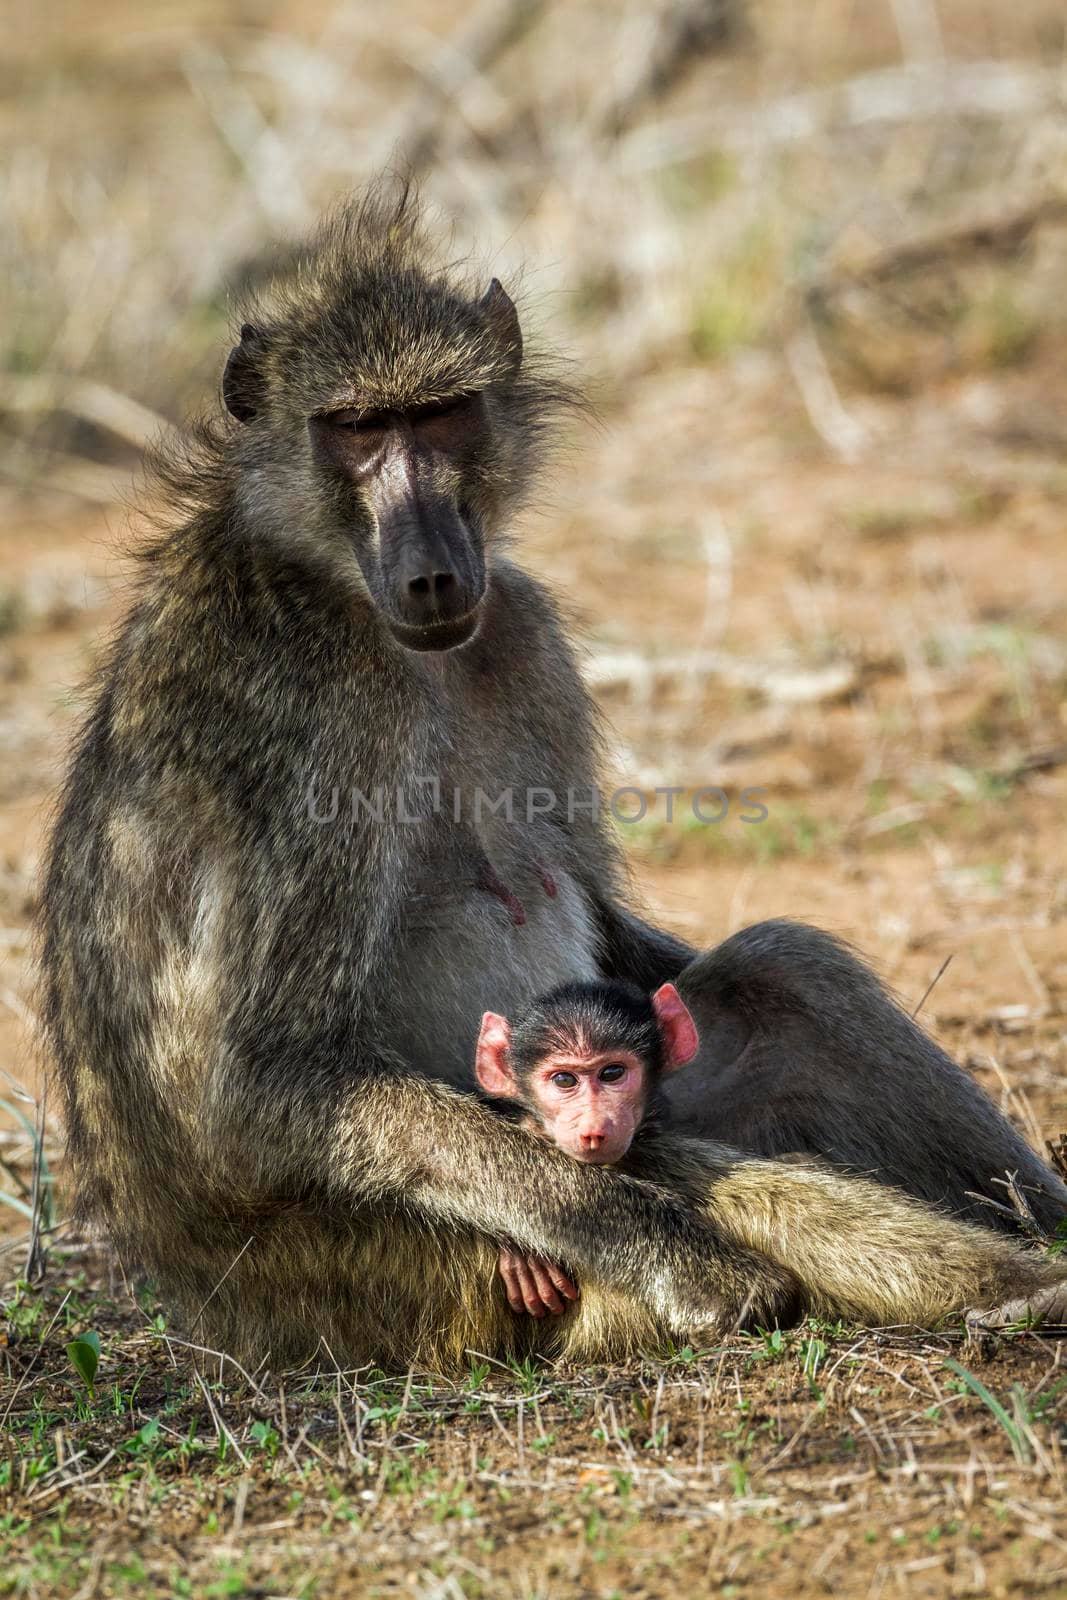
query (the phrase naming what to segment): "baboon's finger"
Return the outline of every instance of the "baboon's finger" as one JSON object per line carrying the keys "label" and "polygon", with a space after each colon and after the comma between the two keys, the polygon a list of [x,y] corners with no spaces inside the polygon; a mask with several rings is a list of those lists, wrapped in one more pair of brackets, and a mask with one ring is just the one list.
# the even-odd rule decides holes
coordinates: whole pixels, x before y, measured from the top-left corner
{"label": "baboon's finger", "polygon": [[528,1257],[527,1264],[543,1309],[557,1316],[563,1313],[566,1303],[557,1290],[552,1278],[550,1264],[540,1257]]}
{"label": "baboon's finger", "polygon": [[516,1257],[515,1275],[522,1301],[522,1307],[531,1315],[539,1319],[545,1316],[547,1308],[542,1295],[541,1290],[531,1266],[531,1258],[520,1256]]}
{"label": "baboon's finger", "polygon": [[574,1301],[578,1299],[580,1292],[578,1287],[563,1271],[559,1266],[550,1261],[544,1261],[544,1265],[555,1287],[566,1301]]}
{"label": "baboon's finger", "polygon": [[510,1247],[502,1247],[500,1252],[499,1269],[504,1280],[509,1307],[517,1314],[527,1313],[539,1319],[544,1317],[548,1306],[542,1294],[541,1288],[533,1273],[531,1264],[533,1259]]}
{"label": "baboon's finger", "polygon": [[519,1263],[521,1259],[516,1251],[502,1246],[499,1258],[499,1271],[504,1283],[507,1301],[511,1310],[517,1314],[521,1314],[526,1310],[519,1275]]}

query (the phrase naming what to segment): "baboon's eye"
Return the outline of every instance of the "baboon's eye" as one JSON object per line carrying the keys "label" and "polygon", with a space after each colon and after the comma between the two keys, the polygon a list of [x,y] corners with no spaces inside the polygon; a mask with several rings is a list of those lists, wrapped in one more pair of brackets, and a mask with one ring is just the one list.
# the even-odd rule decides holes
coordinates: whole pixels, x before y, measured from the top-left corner
{"label": "baboon's eye", "polygon": [[474,397],[466,393],[446,400],[424,403],[408,408],[406,414],[414,425],[424,422],[429,422],[460,414],[469,408]]}
{"label": "baboon's eye", "polygon": [[450,418],[459,418],[471,410],[478,397],[469,393],[438,401],[429,401],[395,410],[381,409],[363,410],[348,408],[323,415],[320,419],[332,427],[358,434],[378,434],[394,426],[398,417],[402,414],[412,426],[417,427]]}
{"label": "baboon's eye", "polygon": [[570,1072],[562,1071],[558,1071],[552,1075],[551,1081],[557,1088],[572,1088],[576,1086],[577,1080],[576,1076]]}
{"label": "baboon's eye", "polygon": [[620,1081],[626,1074],[626,1066],[620,1063],[610,1063],[602,1068],[598,1075],[601,1081],[607,1083],[614,1083]]}
{"label": "baboon's eye", "polygon": [[375,433],[383,431],[390,426],[391,417],[389,412],[381,410],[371,411],[359,411],[351,409],[326,414],[321,420],[334,427],[356,433]]}

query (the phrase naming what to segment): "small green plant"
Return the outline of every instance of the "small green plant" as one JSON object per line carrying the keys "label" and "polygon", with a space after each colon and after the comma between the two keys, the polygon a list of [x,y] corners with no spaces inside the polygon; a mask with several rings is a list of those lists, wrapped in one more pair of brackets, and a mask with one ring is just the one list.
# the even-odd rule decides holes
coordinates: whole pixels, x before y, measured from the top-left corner
{"label": "small green plant", "polygon": [[100,1356],[100,1335],[93,1330],[87,1330],[69,1342],[65,1348],[68,1359],[84,1385],[91,1402],[95,1398],[95,1382]]}
{"label": "small green plant", "polygon": [[764,1347],[757,1353],[761,1359],[775,1359],[781,1356],[786,1348],[786,1336],[781,1328],[776,1327],[772,1330],[758,1329],[758,1335]]}
{"label": "small green plant", "polygon": [[986,1405],[1005,1432],[1017,1461],[1023,1465],[1029,1464],[1032,1459],[1029,1424],[1032,1420],[1025,1395],[1018,1384],[1013,1385],[1013,1400],[1016,1416],[1012,1416],[1001,1402],[981,1381],[978,1377],[952,1358],[945,1358],[945,1366],[955,1374],[963,1385]]}
{"label": "small green plant", "polygon": [[151,1454],[161,1433],[161,1424],[156,1418],[149,1418],[134,1434],[126,1443],[126,1448],[131,1454],[138,1455]]}
{"label": "small green plant", "polygon": [[827,1346],[825,1341],[813,1335],[802,1342],[800,1349],[802,1371],[813,1395],[819,1394],[815,1381],[817,1372],[825,1360],[827,1352]]}
{"label": "small green plant", "polygon": [[274,1460],[278,1453],[281,1443],[281,1437],[275,1428],[269,1423],[263,1420],[257,1420],[250,1428],[250,1437],[260,1448],[269,1460]]}
{"label": "small green plant", "polygon": [[538,1391],[542,1384],[542,1375],[539,1363],[533,1357],[527,1356],[520,1361],[513,1358],[508,1364],[508,1369],[516,1379],[525,1395],[532,1395]]}
{"label": "small green plant", "polygon": [[1035,1421],[1051,1421],[1059,1415],[1065,1394],[1067,1394],[1067,1377],[1051,1385],[1033,1398],[1031,1406],[1032,1416]]}

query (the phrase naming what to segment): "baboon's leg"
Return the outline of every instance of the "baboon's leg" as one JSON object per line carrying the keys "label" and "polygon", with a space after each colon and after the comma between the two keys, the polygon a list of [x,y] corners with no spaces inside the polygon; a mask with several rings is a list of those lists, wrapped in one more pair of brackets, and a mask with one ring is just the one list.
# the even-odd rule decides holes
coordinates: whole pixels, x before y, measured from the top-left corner
{"label": "baboon's leg", "polygon": [[[656,1316],[642,1299],[583,1274],[580,1300],[561,1318],[516,1316],[508,1309],[497,1268],[498,1242],[490,1236],[393,1214],[380,1219],[288,1215],[260,1234],[212,1295],[210,1277],[186,1285],[184,1330],[196,1344],[228,1352],[252,1370],[264,1362],[276,1370],[303,1363],[454,1372],[481,1356],[503,1361],[533,1352],[580,1362],[617,1360],[662,1349],[666,1340],[687,1334]],[[901,1323],[928,1326],[949,1315],[1003,1307],[1015,1320],[1032,1308],[1052,1323],[1067,1319],[1067,1268],[992,1232],[956,1221],[880,1185],[812,1164],[759,1160],[712,1143],[668,1133],[643,1144],[632,1173],[672,1191],[711,1222],[716,1233],[786,1269],[799,1290],[795,1303],[779,1308],[780,1321],[810,1311],[871,1324]],[[689,1336],[707,1341],[708,1329],[695,1328]],[[749,1320],[775,1321],[757,1309]]]}
{"label": "baboon's leg", "polygon": [[677,982],[697,1021],[704,1042],[700,1058],[666,1085],[676,1126],[764,1156],[804,1150],[992,1227],[999,1214],[971,1198],[971,1191],[1004,1201],[995,1180],[1016,1171],[1038,1220],[1050,1231],[1067,1211],[1067,1188],[1004,1118],[976,1083],[904,1012],[866,965],[829,935],[803,925],[775,920],[747,928],[689,964]]}
{"label": "baboon's leg", "polygon": [[347,1369],[371,1366],[394,1372],[414,1366],[423,1371],[453,1372],[464,1367],[473,1353],[503,1361],[535,1349],[539,1329],[532,1318],[515,1316],[508,1308],[497,1266],[499,1247],[492,1239],[463,1228],[439,1229],[396,1213],[386,1218],[359,1216],[347,1224],[341,1217],[287,1215],[260,1232],[213,1294],[201,1284],[188,1283],[180,1295],[182,1328],[193,1343],[230,1354],[252,1371],[264,1364],[277,1371],[306,1364]]}
{"label": "baboon's leg", "polygon": [[498,1269],[499,1242],[464,1228],[437,1229],[395,1213],[386,1219],[360,1218],[353,1226],[327,1216],[287,1216],[255,1239],[220,1285],[188,1279],[180,1296],[181,1330],[195,1346],[227,1353],[252,1372],[265,1364],[277,1372],[307,1364],[314,1366],[455,1373],[481,1357],[503,1362],[534,1354],[580,1361],[611,1361],[661,1350],[668,1338],[685,1336],[684,1328],[671,1328],[636,1297],[586,1277],[579,1303],[563,1317],[535,1318],[510,1311]]}
{"label": "baboon's leg", "polygon": [[635,1175],[651,1176],[688,1199],[722,1234],[785,1267],[800,1287],[801,1309],[869,1324],[906,1323],[929,1327],[948,1315],[1005,1308],[1017,1319],[1029,1308],[1052,1324],[1067,1321],[1067,1264],[978,1226],[957,1219],[882,1184],[803,1158],[768,1160],[748,1156],[712,1143],[669,1133],[645,1144],[634,1162]]}

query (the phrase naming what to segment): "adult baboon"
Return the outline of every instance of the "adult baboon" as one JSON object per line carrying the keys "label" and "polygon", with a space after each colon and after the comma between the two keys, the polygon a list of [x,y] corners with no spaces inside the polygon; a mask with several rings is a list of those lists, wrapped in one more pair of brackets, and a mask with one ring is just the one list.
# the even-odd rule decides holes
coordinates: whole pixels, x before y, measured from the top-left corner
{"label": "adult baboon", "polygon": [[[870,1321],[920,1321],[1014,1296],[1059,1315],[1058,1271],[1005,1237],[956,1221],[899,1190],[963,1214],[1006,1166],[1020,1171],[1041,1217],[1067,1210],[1067,1193],[968,1079],[902,1014],[854,957],[816,931],[780,922],[748,930],[702,958],[626,910],[612,838],[589,804],[598,777],[595,719],[551,598],[499,550],[499,535],[530,485],[546,431],[570,392],[524,349],[514,306],[496,281],[479,298],[436,268],[409,205],[370,201],[337,213],[247,317],[222,382],[227,410],[156,464],[168,525],[146,548],[138,597],[99,678],[52,840],[43,898],[45,1001],[81,1206],[143,1265],[204,1343],[277,1364],[314,1354],[322,1336],[337,1360],[438,1363],[520,1342],[606,1357],[664,1332],[705,1332],[747,1316],[767,1324],[800,1304]],[[644,1177],[581,1166],[465,1095],[482,1012],[512,1013],[557,982],[603,973],[651,987],[675,978],[698,1022],[705,1053],[677,1079],[677,1122],[764,1155],[800,1150],[880,1176],[881,1183],[812,1165],[778,1162],[674,1133],[647,1148]],[[511,1318],[495,1271],[503,1238],[576,1272],[584,1292],[576,1308],[550,1329]]]}

